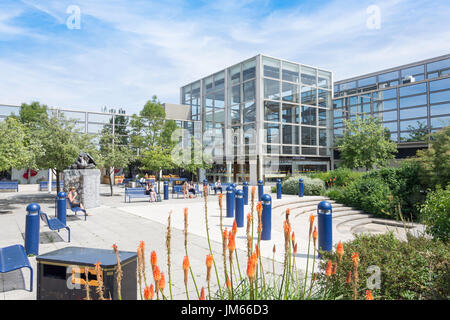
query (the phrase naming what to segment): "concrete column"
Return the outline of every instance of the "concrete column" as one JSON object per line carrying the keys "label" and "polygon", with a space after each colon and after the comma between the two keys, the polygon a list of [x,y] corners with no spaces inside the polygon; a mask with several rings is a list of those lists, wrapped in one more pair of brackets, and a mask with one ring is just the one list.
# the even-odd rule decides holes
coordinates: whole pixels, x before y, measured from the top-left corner
{"label": "concrete column", "polygon": [[257,176],[257,161],[255,160],[249,160],[249,185],[252,186],[256,186],[257,184],[258,177]]}
{"label": "concrete column", "polygon": [[232,163],[233,164],[231,161],[226,161],[226,182],[231,183],[233,182]]}

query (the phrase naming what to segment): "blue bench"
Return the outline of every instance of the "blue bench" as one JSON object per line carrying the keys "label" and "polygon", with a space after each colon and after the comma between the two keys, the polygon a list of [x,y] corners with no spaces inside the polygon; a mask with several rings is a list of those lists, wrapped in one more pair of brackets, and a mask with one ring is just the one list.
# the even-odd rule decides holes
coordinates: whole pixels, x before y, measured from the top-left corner
{"label": "blue bench", "polygon": [[18,181],[0,181],[0,190],[7,190],[14,191],[18,192]]}
{"label": "blue bench", "polygon": [[[39,190],[41,191],[45,191],[48,190],[48,181],[41,181],[39,186]],[[57,186],[56,181],[52,181],[52,190],[56,190],[57,188]],[[62,181],[60,181],[60,188],[63,188],[64,186],[64,182]]]}
{"label": "blue bench", "polygon": [[123,186],[127,185],[130,181],[133,181],[133,179],[129,178],[125,178],[122,180],[123,181],[117,184],[119,186]]}
{"label": "blue bench", "polygon": [[142,187],[138,187],[136,188],[125,188],[125,202],[127,202],[127,196],[128,198],[128,202],[131,202],[131,198],[146,198],[151,199],[149,195],[145,193],[146,189]]}
{"label": "blue bench", "polygon": [[182,185],[174,185],[172,188],[172,199],[176,193],[177,197],[178,199],[180,194],[183,196],[184,196],[182,188]]}
{"label": "blue bench", "polygon": [[56,230],[59,232],[60,229],[66,229],[68,232],[68,242],[70,242],[70,229],[67,225],[62,222],[57,218],[49,218],[47,214],[43,212],[40,212],[40,218],[46,223],[50,230]]}
{"label": "blue bench", "polygon": [[7,246],[9,247],[0,248],[0,273],[5,273],[26,267],[30,270],[30,293],[33,289],[33,270],[30,264],[27,256],[25,252],[25,248],[21,245],[17,244],[18,245]]}
{"label": "blue bench", "polygon": [[68,198],[67,201],[69,203],[69,207],[72,212],[73,212],[76,216],[79,211],[83,212],[85,217],[85,222],[86,220],[87,215],[86,210],[82,209],[79,207],[73,206],[71,202],[70,202]]}

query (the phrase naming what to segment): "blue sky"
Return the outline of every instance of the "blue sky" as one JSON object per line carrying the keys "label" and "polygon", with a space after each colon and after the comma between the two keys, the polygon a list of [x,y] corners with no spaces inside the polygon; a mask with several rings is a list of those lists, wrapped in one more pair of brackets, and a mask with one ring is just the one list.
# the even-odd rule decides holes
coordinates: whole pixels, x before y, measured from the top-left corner
{"label": "blue sky", "polygon": [[[262,53],[333,71],[335,80],[342,79],[432,57],[450,53],[450,3],[444,0],[336,1],[278,1],[226,0],[212,1],[86,0],[81,1],[69,0],[0,0],[0,103],[16,105],[36,100],[51,106],[97,111],[103,106],[125,108],[128,113],[138,112],[155,93],[162,102],[178,103],[180,86],[257,54]],[[66,23],[70,15],[67,10],[72,4],[80,8],[80,29],[69,29]],[[373,16],[366,10],[373,5],[378,6],[380,14],[380,29],[368,27],[367,22]]]}

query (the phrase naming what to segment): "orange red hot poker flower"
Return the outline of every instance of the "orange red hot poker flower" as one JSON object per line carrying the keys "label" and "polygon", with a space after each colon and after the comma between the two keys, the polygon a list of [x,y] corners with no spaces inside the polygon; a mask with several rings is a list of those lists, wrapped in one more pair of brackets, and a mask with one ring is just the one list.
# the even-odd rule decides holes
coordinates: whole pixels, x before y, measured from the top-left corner
{"label": "orange red hot poker flower", "polygon": [[144,292],[144,296],[145,300],[152,300],[154,297],[155,292],[154,291],[154,287],[152,283],[150,286],[145,287]]}
{"label": "orange red hot poker flower", "polygon": [[336,250],[339,260],[340,261],[344,253],[344,250],[343,245],[340,241],[337,245],[337,249]]}

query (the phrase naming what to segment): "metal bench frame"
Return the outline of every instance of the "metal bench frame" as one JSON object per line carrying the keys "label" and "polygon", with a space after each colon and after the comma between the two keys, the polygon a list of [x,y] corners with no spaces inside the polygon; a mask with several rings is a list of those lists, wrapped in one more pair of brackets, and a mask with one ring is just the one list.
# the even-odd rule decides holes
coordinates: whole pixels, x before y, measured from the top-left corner
{"label": "metal bench frame", "polygon": [[[145,191],[146,191],[145,188],[139,187],[135,188],[125,188],[125,202],[127,202],[127,196],[128,198],[128,202],[131,203],[131,198],[145,198],[145,197],[149,198],[150,203],[151,202],[156,202],[154,201],[152,201],[150,195],[146,194]],[[158,201],[158,197],[157,195],[156,200],[157,203]],[[130,192],[131,190],[131,194]]]}
{"label": "metal bench frame", "polygon": [[0,248],[0,273],[5,273],[19,269],[24,268],[28,268],[30,271],[30,292],[34,291],[33,290],[33,270],[31,266],[27,256],[25,252],[25,248],[19,244],[8,246],[9,247]]}
{"label": "metal bench frame", "polygon": [[81,209],[80,207],[74,207],[67,197],[66,199],[69,204],[69,207],[72,212],[76,215],[77,215],[77,213],[81,211],[82,213],[83,211],[84,215],[85,219],[84,219],[86,222],[87,214],[85,209]]}
{"label": "metal bench frame", "polygon": [[59,232],[60,229],[66,229],[68,232],[68,242],[70,242],[70,228],[62,222],[57,218],[49,218],[47,214],[43,212],[40,212],[40,218],[46,223],[50,230],[56,230]]}

